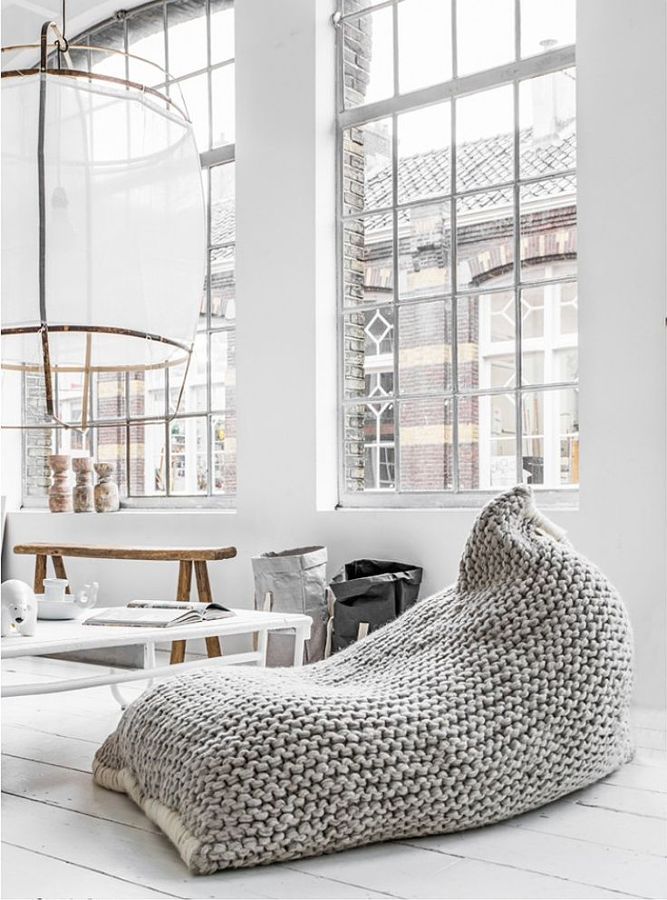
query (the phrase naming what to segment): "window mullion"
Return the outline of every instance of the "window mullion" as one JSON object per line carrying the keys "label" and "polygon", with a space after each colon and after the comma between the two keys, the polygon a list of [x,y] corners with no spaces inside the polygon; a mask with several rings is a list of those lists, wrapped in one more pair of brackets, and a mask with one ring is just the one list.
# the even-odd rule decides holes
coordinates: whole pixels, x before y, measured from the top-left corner
{"label": "window mullion", "polygon": [[[401,429],[400,424],[401,403],[400,398],[399,373],[399,346],[400,336],[398,300],[400,292],[399,281],[399,238],[397,205],[398,201],[398,117],[392,115],[392,147],[391,158],[392,188],[393,272],[393,337],[394,419],[393,423],[394,441],[394,489],[396,493],[400,492]],[[393,25],[393,55],[394,95],[398,96],[399,84],[398,2],[394,2],[392,7]],[[377,478],[379,479],[380,450],[378,444],[378,465]]]}
{"label": "window mullion", "polygon": [[[459,390],[458,367],[458,321],[457,272],[458,268],[457,255],[457,206],[456,191],[457,187],[456,118],[456,99],[452,98],[450,104],[450,188],[451,192],[450,207],[450,273],[451,295],[451,349],[452,373],[452,490],[457,493],[460,488],[459,431],[459,405],[458,398]],[[458,69],[457,9],[457,0],[452,0],[451,9],[452,53],[452,67],[453,77],[457,79]]]}
{"label": "window mullion", "polygon": [[[515,302],[515,427],[516,479],[517,483],[523,483],[523,429],[522,406],[522,325],[521,285],[521,238],[520,215],[520,161],[519,80],[513,82],[513,113],[514,119],[513,164],[514,168],[513,213],[514,296]],[[520,29],[519,20],[520,0],[515,0],[515,30],[517,55],[520,47]]]}

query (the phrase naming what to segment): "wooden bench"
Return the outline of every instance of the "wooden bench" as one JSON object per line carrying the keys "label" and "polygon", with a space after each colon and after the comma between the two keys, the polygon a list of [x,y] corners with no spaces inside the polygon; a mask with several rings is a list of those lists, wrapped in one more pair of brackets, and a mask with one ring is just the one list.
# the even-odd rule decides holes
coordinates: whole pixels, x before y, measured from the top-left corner
{"label": "wooden bench", "polygon": [[[65,557],[174,562],[179,562],[179,569],[176,599],[184,602],[190,600],[193,565],[195,574],[199,601],[208,603],[213,601],[207,566],[207,562],[234,558],[237,554],[236,547],[125,547],[70,544],[34,543],[14,545],[14,553],[21,555],[35,555],[34,590],[36,594],[44,593],[44,582],[47,572],[47,558],[50,558],[57,578],[67,579],[64,561]],[[186,641],[172,642],[171,663],[182,663],[185,657]],[[218,637],[210,637],[206,639],[208,657],[220,657],[222,653]]]}

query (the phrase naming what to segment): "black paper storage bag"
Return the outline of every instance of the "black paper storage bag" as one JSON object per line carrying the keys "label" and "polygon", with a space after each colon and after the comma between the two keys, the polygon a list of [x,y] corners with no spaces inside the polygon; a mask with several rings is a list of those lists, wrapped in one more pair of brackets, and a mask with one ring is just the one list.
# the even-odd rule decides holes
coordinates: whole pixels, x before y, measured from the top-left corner
{"label": "black paper storage bag", "polygon": [[330,605],[329,641],[328,651],[333,652],[342,649],[366,634],[392,621],[417,601],[422,577],[422,568],[409,564],[391,561],[370,559],[359,559],[346,564],[341,572],[337,574],[329,585],[334,600]]}

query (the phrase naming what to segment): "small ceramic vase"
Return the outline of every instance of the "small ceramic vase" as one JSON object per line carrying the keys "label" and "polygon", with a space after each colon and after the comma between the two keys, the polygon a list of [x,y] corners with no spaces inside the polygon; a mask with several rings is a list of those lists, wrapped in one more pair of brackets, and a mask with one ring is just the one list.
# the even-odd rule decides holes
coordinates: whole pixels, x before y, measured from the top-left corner
{"label": "small ceramic vase", "polygon": [[69,478],[70,456],[66,454],[52,454],[47,458],[52,474],[52,483],[49,489],[49,508],[52,513],[72,512],[72,494],[70,489]]}
{"label": "small ceramic vase", "polygon": [[90,457],[86,456],[81,457],[76,457],[72,459],[72,467],[76,476],[76,482],[72,492],[73,506],[74,513],[94,512],[94,492],[92,476],[92,461]]}
{"label": "small ceramic vase", "polygon": [[119,508],[119,493],[117,484],[112,479],[112,475],[114,471],[114,465],[110,463],[96,463],[94,467],[99,479],[94,490],[95,508],[98,513],[103,513],[117,511]]}

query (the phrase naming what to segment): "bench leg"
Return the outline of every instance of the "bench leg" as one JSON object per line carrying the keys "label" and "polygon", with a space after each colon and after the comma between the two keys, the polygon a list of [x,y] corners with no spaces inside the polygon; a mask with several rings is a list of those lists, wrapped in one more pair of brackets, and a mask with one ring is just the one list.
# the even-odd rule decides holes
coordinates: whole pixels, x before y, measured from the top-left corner
{"label": "bench leg", "polygon": [[[179,564],[179,572],[177,592],[177,600],[184,601],[188,601],[190,598],[192,571],[192,562],[187,560],[182,560]],[[185,658],[186,642],[182,640],[172,642],[170,661],[171,664],[176,664],[184,662]]]}
{"label": "bench leg", "polygon": [[[196,561],[194,565],[196,578],[199,601],[205,603],[212,603],[212,595],[208,573],[206,561]],[[220,644],[219,638],[216,636],[206,638],[207,654],[209,658],[222,656],[222,650]]]}
{"label": "bench leg", "polygon": [[44,594],[44,579],[46,576],[46,562],[47,558],[46,555],[36,555],[35,562],[34,587],[34,594]]}
{"label": "bench leg", "polygon": [[[67,576],[62,556],[57,556],[55,555],[51,557],[56,577],[62,579],[67,580]],[[69,583],[66,588],[66,593],[71,595],[71,589]]]}

